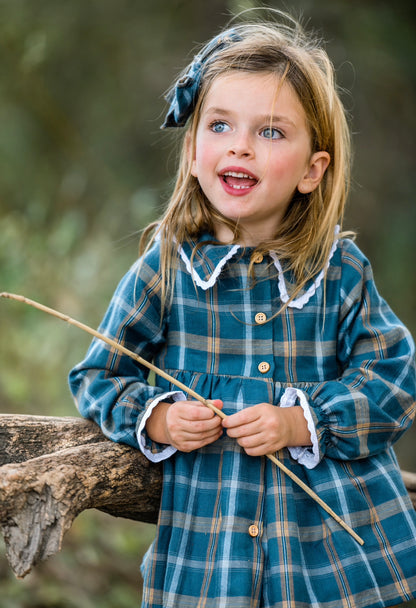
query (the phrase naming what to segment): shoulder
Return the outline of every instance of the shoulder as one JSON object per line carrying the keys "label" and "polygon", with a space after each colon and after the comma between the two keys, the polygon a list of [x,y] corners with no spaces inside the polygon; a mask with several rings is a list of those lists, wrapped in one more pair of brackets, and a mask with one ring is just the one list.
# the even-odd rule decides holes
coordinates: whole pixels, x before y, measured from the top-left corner
{"label": "shoulder", "polygon": [[330,267],[334,270],[336,275],[341,279],[343,283],[349,283],[364,282],[368,280],[372,280],[373,275],[370,261],[354,241],[348,238],[341,238],[337,244],[337,249],[331,261]]}
{"label": "shoulder", "polygon": [[342,264],[356,268],[359,272],[363,272],[365,268],[370,266],[370,263],[368,259],[356,243],[356,242],[348,238],[340,239],[339,243],[339,247],[341,258]]}
{"label": "shoulder", "polygon": [[160,240],[155,240],[152,244],[150,248],[140,257],[136,261],[129,270],[137,275],[146,275],[150,274],[152,275],[160,271],[161,249],[161,245]]}
{"label": "shoulder", "polygon": [[151,248],[135,261],[122,278],[117,287],[114,295],[117,300],[127,302],[131,305],[138,301],[143,293],[157,292],[161,282],[160,263],[160,243],[154,243]]}
{"label": "shoulder", "polygon": [[347,314],[351,307],[362,302],[364,297],[378,298],[377,290],[374,281],[371,265],[367,257],[353,240],[346,238],[340,238],[337,243],[337,247],[330,261],[326,278],[326,288],[329,301],[338,301],[342,315]]}

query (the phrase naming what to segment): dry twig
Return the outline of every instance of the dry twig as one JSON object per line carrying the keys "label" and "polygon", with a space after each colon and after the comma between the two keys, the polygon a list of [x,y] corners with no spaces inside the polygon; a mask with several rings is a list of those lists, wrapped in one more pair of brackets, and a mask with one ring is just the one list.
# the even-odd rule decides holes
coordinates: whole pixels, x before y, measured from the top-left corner
{"label": "dry twig", "polygon": [[[0,297],[7,298],[25,303],[62,320],[83,330],[106,343],[116,350],[128,356],[170,382],[202,403],[223,419],[227,417],[222,411],[215,407],[211,401],[206,399],[167,373],[117,342],[86,325],[56,310],[29,299],[21,295],[2,292]],[[323,509],[341,526],[360,544],[364,544],[362,538],[345,522],[309,487],[273,454],[267,454],[267,457],[287,475],[300,487]]]}

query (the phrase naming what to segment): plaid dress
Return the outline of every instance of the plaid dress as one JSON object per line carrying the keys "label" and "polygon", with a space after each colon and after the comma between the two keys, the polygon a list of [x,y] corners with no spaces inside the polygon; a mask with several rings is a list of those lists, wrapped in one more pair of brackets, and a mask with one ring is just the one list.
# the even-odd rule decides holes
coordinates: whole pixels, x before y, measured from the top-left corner
{"label": "plaid dress", "polygon": [[249,457],[227,434],[209,446],[191,453],[179,453],[171,446],[153,443],[145,433],[145,422],[157,402],[185,398],[164,379],[156,378],[156,387],[147,384],[148,371],[100,341],[94,340],[85,358],[70,374],[70,385],[81,414],[96,421],[110,439],[140,448],[152,461],[164,461],[163,491],[156,537],[143,562],[144,589],[143,608],[163,608],[382,608],[416,598],[416,517],[402,480],[392,445],[411,424],[415,411],[414,347],[410,335],[377,292],[368,261],[353,242],[344,239],[334,243],[325,278],[322,272],[282,314],[272,317],[288,296],[288,278],[273,252],[254,264],[255,281],[247,277],[252,250],[216,244],[203,237],[203,245],[191,262],[192,244],[178,248],[178,268],[172,303],[161,320],[159,246],[156,242],[139,267],[135,264],[118,285],[100,329],[206,397],[223,399],[226,415],[264,401],[281,407],[302,406],[311,434],[313,447],[282,449],[277,456],[365,540],[362,547],[266,457]]}

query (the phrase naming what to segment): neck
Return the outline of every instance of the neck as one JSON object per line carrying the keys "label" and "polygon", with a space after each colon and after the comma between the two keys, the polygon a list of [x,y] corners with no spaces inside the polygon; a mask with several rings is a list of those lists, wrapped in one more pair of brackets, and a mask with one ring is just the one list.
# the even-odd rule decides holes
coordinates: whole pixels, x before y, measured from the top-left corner
{"label": "neck", "polygon": [[[272,239],[274,235],[267,230],[263,231],[249,230],[240,224],[239,226],[240,232],[240,237],[237,243],[246,247],[256,247],[264,241]],[[233,242],[234,234],[230,228],[223,224],[218,224],[215,230],[215,236],[220,242],[225,244]]]}

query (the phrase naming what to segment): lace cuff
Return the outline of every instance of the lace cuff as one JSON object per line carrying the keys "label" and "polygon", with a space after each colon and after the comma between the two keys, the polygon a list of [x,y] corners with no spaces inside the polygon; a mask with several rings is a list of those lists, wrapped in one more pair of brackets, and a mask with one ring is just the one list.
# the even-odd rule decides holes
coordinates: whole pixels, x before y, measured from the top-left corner
{"label": "lace cuff", "polygon": [[182,392],[176,391],[172,391],[157,396],[149,405],[139,424],[137,431],[137,437],[140,449],[145,456],[152,462],[159,462],[168,458],[178,450],[169,444],[160,444],[151,441],[147,434],[145,429],[146,423],[156,406],[161,402],[170,399],[174,401],[183,400],[187,399]]}
{"label": "lace cuff", "polygon": [[307,426],[310,433],[312,445],[311,447],[302,446],[298,447],[288,447],[290,455],[302,465],[309,469],[315,468],[320,461],[319,447],[317,435],[310,407],[305,393],[299,389],[288,387],[285,391],[281,399],[280,404],[281,407],[291,407],[299,404],[302,408],[304,416],[307,422]]}

